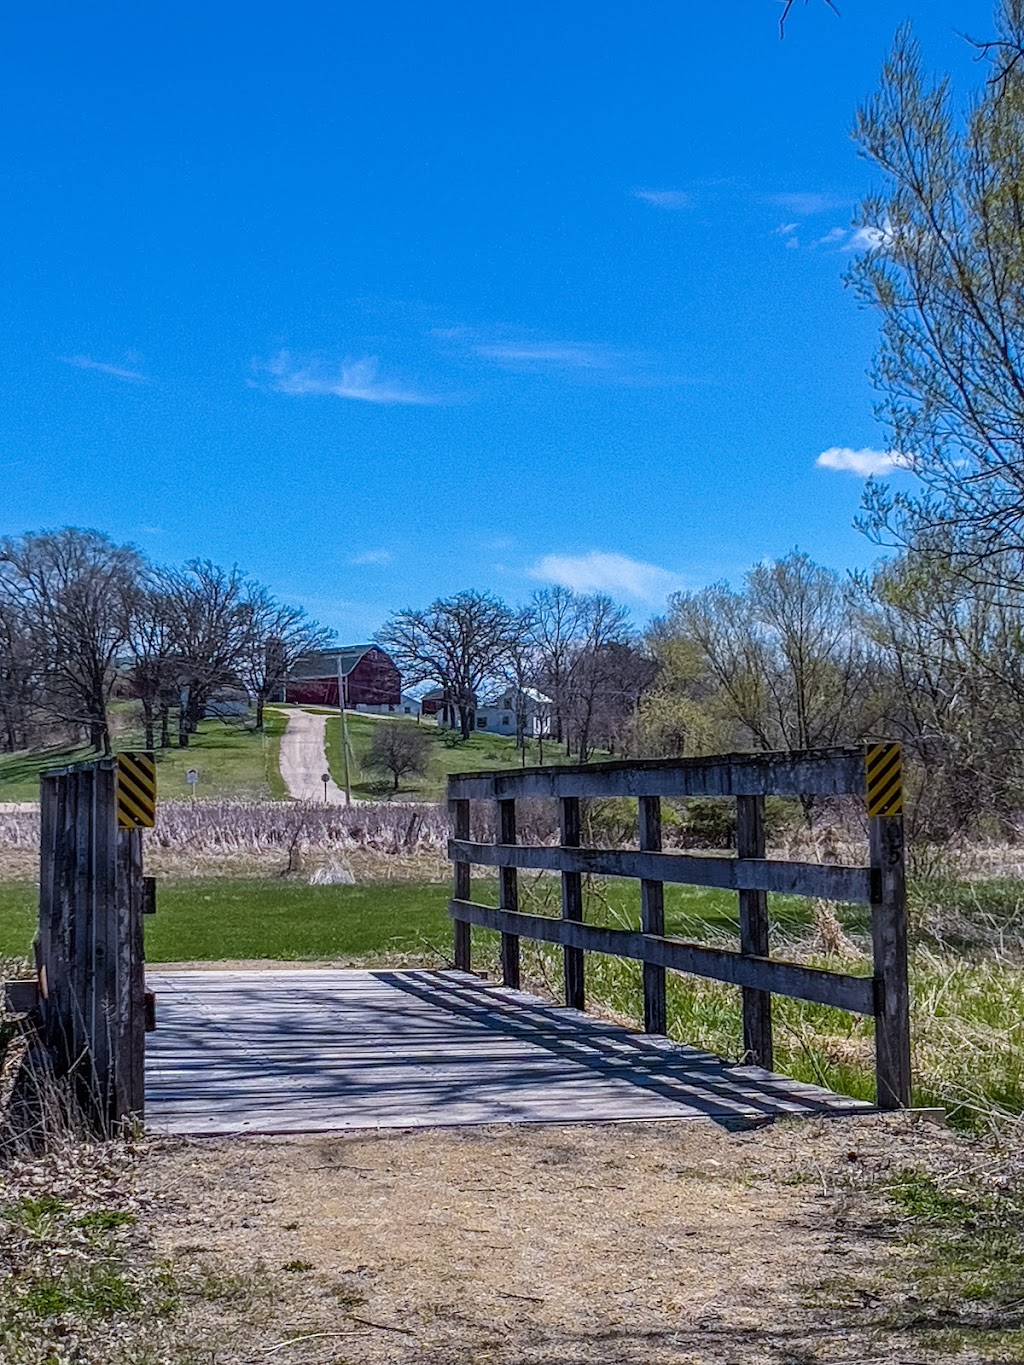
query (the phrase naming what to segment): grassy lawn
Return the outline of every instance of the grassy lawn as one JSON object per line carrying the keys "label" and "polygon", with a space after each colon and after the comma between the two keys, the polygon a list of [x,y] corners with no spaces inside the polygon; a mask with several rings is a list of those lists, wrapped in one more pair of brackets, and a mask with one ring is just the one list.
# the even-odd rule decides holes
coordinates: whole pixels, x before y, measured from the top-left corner
{"label": "grassy lawn", "polygon": [[[446,778],[450,773],[477,770],[497,770],[520,766],[523,757],[510,736],[477,731],[466,741],[452,742],[451,733],[433,724],[422,724],[421,729],[432,743],[428,773],[423,777],[408,776],[402,779],[398,793],[391,793],[391,779],[364,770],[363,763],[370,750],[374,728],[383,721],[393,720],[401,724],[416,725],[415,720],[401,717],[381,717],[349,713],[347,719],[352,769],[352,792],[359,799],[375,799],[389,795],[406,800],[443,800]],[[329,715],[326,728],[326,745],[329,769],[338,786],[343,785],[343,763],[340,716],[335,713]],[[544,744],[544,763],[564,761],[564,751],[550,740]],[[527,748],[526,761],[531,767],[540,763],[537,745],[532,741]]]}
{"label": "grassy lawn", "polygon": [[[439,963],[451,952],[452,928],[447,909],[450,887],[440,883],[394,882],[322,886],[281,879],[217,878],[158,882],[158,913],[145,921],[148,961],[247,959],[313,959],[337,957],[385,957],[392,953],[437,951]],[[735,897],[724,891],[672,886],[666,888],[666,916],[669,932],[681,937],[737,927]],[[0,956],[26,954],[35,929],[37,894],[34,884],[0,882]],[[639,927],[639,886],[624,881],[606,883],[587,897],[587,918],[590,923]],[[547,877],[523,889],[522,909],[535,913],[558,914],[558,881]],[[807,922],[800,903],[780,898],[772,913],[784,929]],[[473,882],[473,896],[482,903],[496,904],[496,882],[482,878]],[[485,954],[493,947],[498,936],[475,930]]]}
{"label": "grassy lawn", "polygon": [[[159,796],[164,799],[183,799],[190,795],[185,773],[192,767],[199,773],[196,798],[235,797],[284,798],[285,792],[279,769],[280,738],[287,720],[284,713],[267,710],[264,734],[214,720],[202,721],[188,748],[157,751]],[[67,748],[0,756],[0,801],[25,801],[38,799],[40,773],[47,769],[93,758],[91,750]],[[119,714],[120,723],[115,728],[114,749],[141,748],[143,734],[134,728],[134,713],[125,706]]]}

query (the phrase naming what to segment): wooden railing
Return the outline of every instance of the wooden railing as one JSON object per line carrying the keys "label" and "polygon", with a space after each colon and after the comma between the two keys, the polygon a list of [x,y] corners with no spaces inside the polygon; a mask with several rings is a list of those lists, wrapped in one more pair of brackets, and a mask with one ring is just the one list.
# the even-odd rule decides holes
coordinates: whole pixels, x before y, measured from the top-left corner
{"label": "wooden railing", "polygon": [[[584,1009],[586,951],[642,961],[646,1031],[666,1032],[666,968],[730,983],[741,987],[745,1060],[771,1069],[773,1062],[771,995],[779,993],[875,1018],[877,1100],[882,1109],[908,1106],[911,1092],[901,764],[899,745],[887,744],[814,751],[547,767],[452,775],[448,781],[454,890],[449,910],[454,920],[456,967],[471,970],[471,926],[499,931],[504,984],[519,987],[521,937],[562,945],[566,1005]],[[824,970],[770,957],[768,892],[870,906],[874,973],[862,976]],[[858,867],[767,859],[763,807],[768,795],[794,798],[853,797],[866,804],[869,817],[869,866]],[[739,952],[665,936],[665,883],[723,888],[739,894]],[[732,797],[736,804],[736,857],[662,851],[662,798]],[[639,878],[641,889],[641,927],[637,931],[599,927],[584,922],[583,876]],[[638,849],[583,848],[581,800],[625,797],[638,800]],[[558,802],[558,846],[523,845],[517,841],[517,800],[541,798]],[[529,914],[519,910],[518,870],[543,870],[561,875],[561,918]],[[471,897],[471,867],[498,868],[499,906],[477,904]],[[475,842],[470,838],[472,801],[495,803],[495,843]]]}

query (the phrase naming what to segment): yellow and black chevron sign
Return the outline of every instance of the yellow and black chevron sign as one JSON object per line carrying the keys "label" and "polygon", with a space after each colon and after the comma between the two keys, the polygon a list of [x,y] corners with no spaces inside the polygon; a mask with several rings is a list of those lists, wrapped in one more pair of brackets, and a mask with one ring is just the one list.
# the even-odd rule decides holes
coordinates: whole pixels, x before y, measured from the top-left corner
{"label": "yellow and black chevron sign", "polygon": [[903,813],[902,751],[899,743],[870,745],[866,753],[866,790],[867,812],[870,817],[893,816]]}
{"label": "yellow and black chevron sign", "polygon": [[117,782],[116,786],[117,822],[119,827],[131,829],[151,828],[155,825],[156,803],[156,766],[153,754],[148,752],[124,752],[117,755]]}

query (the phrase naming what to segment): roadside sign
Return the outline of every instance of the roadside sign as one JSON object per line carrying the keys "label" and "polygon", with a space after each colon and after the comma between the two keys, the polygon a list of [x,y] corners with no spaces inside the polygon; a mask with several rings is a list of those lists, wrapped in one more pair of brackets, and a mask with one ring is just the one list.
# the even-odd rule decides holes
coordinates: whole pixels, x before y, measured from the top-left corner
{"label": "roadside sign", "polygon": [[330,783],[331,777],[329,772],[326,772],[321,775],[321,781],[326,785]]}
{"label": "roadside sign", "polygon": [[189,769],[186,774],[186,782],[191,786],[195,786],[198,781],[198,771],[194,769]]}
{"label": "roadside sign", "polygon": [[152,828],[155,823],[156,801],[156,771],[155,758],[151,752],[122,752],[116,756],[116,793],[117,823],[119,827],[131,829]]}

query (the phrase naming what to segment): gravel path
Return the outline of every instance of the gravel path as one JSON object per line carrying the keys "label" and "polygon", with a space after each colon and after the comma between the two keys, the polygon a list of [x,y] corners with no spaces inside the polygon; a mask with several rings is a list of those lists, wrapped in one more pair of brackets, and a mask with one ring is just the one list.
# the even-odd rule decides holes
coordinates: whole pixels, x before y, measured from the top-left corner
{"label": "gravel path", "polygon": [[[288,722],[280,744],[280,772],[290,797],[297,800],[323,803],[325,799],[324,784],[321,776],[328,771],[325,744],[326,714],[296,710],[288,713]],[[327,783],[326,804],[345,804],[344,792],[332,780]]]}

